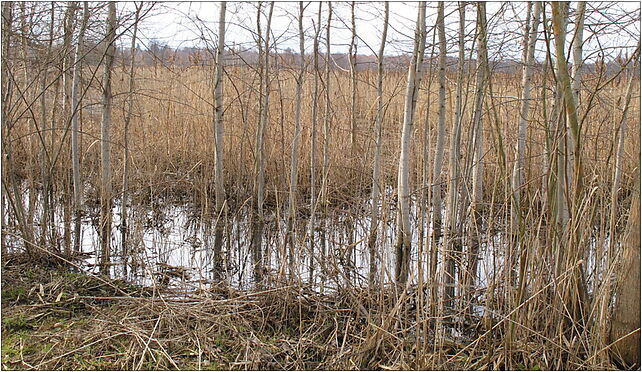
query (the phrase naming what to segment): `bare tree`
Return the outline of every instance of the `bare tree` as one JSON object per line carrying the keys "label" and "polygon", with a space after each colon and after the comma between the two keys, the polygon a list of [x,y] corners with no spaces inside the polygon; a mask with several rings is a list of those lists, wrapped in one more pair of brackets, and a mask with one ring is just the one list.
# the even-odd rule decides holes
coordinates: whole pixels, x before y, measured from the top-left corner
{"label": "bare tree", "polygon": [[254,257],[255,271],[255,277],[258,284],[263,280],[262,240],[264,224],[264,213],[263,209],[265,194],[265,188],[264,139],[266,127],[268,123],[269,115],[270,82],[269,71],[269,56],[271,25],[274,3],[271,1],[268,15],[265,36],[263,39],[260,26],[261,3],[259,3],[257,18],[258,44],[259,46],[259,58],[262,59],[260,71],[261,77],[261,96],[259,104],[260,109],[259,122],[256,135],[255,162],[254,204],[255,216],[255,220],[253,224],[252,245],[252,249]]}
{"label": "bare tree", "polygon": [[305,69],[305,51],[303,21],[304,9],[303,2],[299,2],[299,15],[298,19],[299,33],[299,72],[296,80],[295,125],[291,153],[291,167],[289,189],[289,208],[288,229],[287,233],[289,237],[286,242],[290,246],[289,255],[289,273],[290,277],[294,277],[297,265],[295,264],[298,260],[295,254],[296,238],[294,232],[294,227],[296,220],[296,203],[298,172],[299,145],[301,134],[301,106]]}
{"label": "bare tree", "polygon": [[409,181],[410,151],[413,122],[419,88],[421,82],[423,69],[422,69],[426,35],[425,25],[426,3],[420,2],[416,26],[414,47],[411,62],[409,68],[405,98],[398,171],[398,184],[397,188],[398,198],[398,227],[396,249],[396,262],[395,279],[398,284],[405,284],[408,278],[410,265],[411,239],[410,212],[410,188]]}
{"label": "bare tree", "polygon": [[369,233],[368,244],[370,260],[369,273],[369,282],[372,287],[376,278],[377,268],[376,261],[378,256],[376,247],[377,237],[377,230],[379,222],[379,209],[381,189],[380,178],[382,138],[383,134],[384,104],[383,97],[384,57],[384,52],[387,39],[389,15],[389,3],[385,2],[382,38],[377,57],[377,112],[375,122],[376,139],[375,142],[375,152],[373,162],[372,191],[371,196],[372,201],[370,226]]}
{"label": "bare tree", "polygon": [[123,169],[122,182],[120,223],[123,265],[125,275],[127,275],[127,262],[129,253],[128,240],[128,214],[127,207],[129,200],[129,171],[130,165],[129,142],[129,127],[133,112],[135,81],[136,49],[136,45],[138,26],[140,18],[140,13],[143,6],[142,2],[139,4],[135,5],[135,12],[130,51],[129,80],[128,85],[127,107],[124,120],[123,159]]}
{"label": "bare tree", "polygon": [[46,52],[41,64],[42,74],[40,84],[40,101],[41,133],[38,134],[42,148],[40,152],[40,169],[42,184],[41,198],[42,200],[42,213],[40,245],[44,247],[48,246],[48,231],[52,221],[53,215],[51,208],[51,185],[50,178],[51,158],[48,146],[50,134],[49,122],[47,119],[47,110],[46,93],[48,86],[53,49],[55,17],[55,3],[51,2],[50,20]]}
{"label": "bare tree", "polygon": [[[432,214],[433,225],[431,265],[431,279],[436,277],[438,243],[441,235],[441,225],[442,221],[441,208],[441,188],[440,179],[443,162],[446,113],[446,44],[445,25],[444,2],[438,3],[437,27],[437,31],[439,39],[439,75],[438,128],[437,141],[433,168],[432,187]],[[449,251],[444,254],[446,265],[449,269],[446,275],[450,278],[454,279],[454,264],[452,253]],[[460,45],[460,59],[459,64],[463,65],[463,45]],[[455,282],[445,277],[445,282],[451,285]],[[433,299],[435,299],[434,295],[436,286],[433,285]],[[464,19],[460,17],[460,27]],[[463,78],[463,74],[458,77],[458,81]],[[463,41],[463,33],[459,36]],[[458,89],[462,85],[458,83]]]}
{"label": "bare tree", "polygon": [[357,67],[356,61],[357,57],[357,35],[355,19],[355,2],[351,1],[351,27],[352,35],[348,53],[350,67],[351,83],[351,128],[350,137],[352,156],[354,158],[356,154],[357,119],[357,96],[358,92],[356,71]]}
{"label": "bare tree", "polygon": [[[521,212],[521,197],[520,195],[523,182],[525,144],[529,118],[533,69],[535,61],[534,57],[541,11],[541,2],[537,1],[533,4],[529,2],[527,9],[527,22],[525,28],[524,40],[523,45],[524,49],[522,75],[522,84],[520,113],[518,127],[518,131],[517,150],[515,154],[515,160],[512,177],[512,183],[513,197],[511,210],[512,214],[513,234],[517,237],[520,222]],[[532,13],[532,22],[528,22],[531,17],[531,8],[533,8]],[[508,263],[512,266],[513,262]]]}
{"label": "bare tree", "polygon": [[82,183],[80,173],[79,122],[78,122],[80,106],[79,104],[80,78],[81,67],[80,64],[82,50],[84,42],[84,38],[89,18],[88,2],[83,2],[83,18],[81,27],[79,33],[74,59],[74,64],[72,85],[71,92],[71,144],[72,162],[73,188],[74,232],[74,252],[79,252],[81,240],[82,194]]}
{"label": "bare tree", "polygon": [[223,228],[225,216],[225,196],[224,177],[223,173],[224,167],[223,148],[224,132],[223,81],[222,76],[224,68],[225,22],[226,2],[219,2],[218,42],[216,54],[216,67],[213,86],[214,106],[214,111],[213,115],[214,119],[215,171],[215,178],[216,222],[213,258],[215,276],[218,276],[222,268],[222,252]]}
{"label": "bare tree", "polygon": [[[482,111],[489,78],[489,67],[487,45],[487,27],[485,3],[477,1],[477,61],[476,90],[474,103],[473,122],[472,194],[470,203],[471,219],[469,229],[469,240],[468,263],[463,282],[464,288],[471,288],[475,283],[477,272],[477,264],[481,233],[483,193],[483,174],[484,170],[483,157],[483,128]],[[453,298],[447,295],[447,300]],[[450,295],[455,294],[451,290]]]}
{"label": "bare tree", "polygon": [[[13,154],[13,147],[9,140],[12,129],[15,125],[14,118],[9,114],[11,106],[13,92],[15,87],[14,80],[10,78],[12,72],[10,62],[12,54],[11,42],[13,34],[14,17],[16,16],[13,2],[3,2],[2,7],[2,51],[3,57],[1,62],[2,82],[2,99],[1,103],[2,107],[2,159],[3,219],[4,217],[4,200],[7,200],[16,217],[21,232],[25,243],[25,250],[28,255],[32,254],[33,233],[31,227],[27,222],[22,197],[18,187],[16,178],[13,174],[14,163]],[[2,243],[2,252],[6,253],[6,245]]]}
{"label": "bare tree", "polygon": [[330,146],[331,137],[330,129],[332,117],[331,104],[331,95],[330,68],[332,60],[330,38],[330,30],[333,12],[332,3],[328,1],[328,14],[326,28],[326,53],[324,77],[325,91],[325,107],[324,112],[323,135],[324,139],[323,144],[323,151],[321,189],[320,191],[321,195],[320,199],[322,211],[322,221],[323,227],[321,233],[321,259],[322,265],[321,286],[324,287],[325,277],[325,272],[324,267],[326,259],[327,249],[326,244],[328,201],[328,186]]}
{"label": "bare tree", "polygon": [[316,183],[316,165],[317,129],[318,106],[319,92],[319,42],[321,30],[321,20],[322,2],[319,2],[319,6],[315,28],[315,33],[313,43],[313,62],[314,88],[312,100],[312,113],[310,135],[310,201],[309,242],[310,259],[309,268],[310,282],[314,282],[315,252],[315,243],[316,213],[317,204]]}
{"label": "bare tree", "polygon": [[576,265],[577,261],[584,257],[578,229],[574,228],[580,221],[578,214],[580,207],[582,188],[582,172],[580,130],[576,102],[572,89],[565,53],[565,43],[566,36],[565,15],[568,4],[558,3],[552,3],[552,18],[556,57],[557,75],[564,102],[565,111],[573,146],[573,181],[570,189],[572,212],[570,223],[568,223],[564,234],[567,239],[565,249],[558,249],[558,264],[557,269],[558,275],[570,267],[576,267],[564,288],[563,299],[564,305],[567,309],[567,322],[575,324],[582,324],[586,315],[584,308],[587,294],[584,281],[582,264]]}
{"label": "bare tree", "polygon": [[[62,68],[64,72],[63,77],[63,117],[71,119],[74,109],[71,98],[73,87],[73,74],[77,65],[74,63],[76,55],[73,51],[72,40],[75,27],[75,14],[77,6],[76,2],[69,2],[66,9],[64,19]],[[74,215],[73,219],[75,220],[75,186],[71,185],[67,182],[65,185],[65,196],[73,194],[71,202],[64,203],[63,210],[64,230],[63,237],[64,245],[68,251],[77,250],[78,246],[74,240],[72,250],[72,232],[71,225],[72,215]],[[74,227],[74,238],[80,235],[80,228]],[[73,178],[73,159],[72,161],[72,180]],[[55,134],[54,131],[52,134],[52,141]],[[75,184],[75,179],[71,182]]]}
{"label": "bare tree", "polygon": [[116,16],[116,3],[111,1],[108,5],[108,15],[106,27],[106,37],[105,41],[106,45],[104,65],[104,71],[102,83],[102,101],[103,107],[101,125],[101,211],[100,224],[102,253],[101,258],[101,273],[109,275],[109,270],[111,249],[110,245],[111,239],[112,209],[111,160],[110,158],[111,148],[110,130],[112,123],[111,113],[112,109],[112,89],[111,84],[112,70],[115,54],[115,44],[117,23]]}
{"label": "bare tree", "polygon": [[[444,282],[452,285],[455,273],[453,253],[461,250],[461,239],[457,212],[458,198],[460,190],[460,184],[461,172],[460,167],[461,135],[463,112],[462,103],[463,99],[464,77],[465,35],[465,16],[466,6],[465,2],[460,2],[458,7],[459,11],[458,56],[456,97],[454,117],[450,137],[449,164],[449,180],[447,194],[445,224],[446,241],[443,247],[445,265],[452,279],[446,278],[451,282]],[[434,249],[431,261],[431,276],[434,280],[432,299],[433,304],[437,304],[437,249]],[[441,46],[440,38],[440,56],[445,53],[446,45]],[[439,25],[440,33],[443,26]],[[445,29],[444,32],[444,41],[445,45]],[[436,315],[434,309],[432,315]],[[445,71],[445,60],[443,68]]]}

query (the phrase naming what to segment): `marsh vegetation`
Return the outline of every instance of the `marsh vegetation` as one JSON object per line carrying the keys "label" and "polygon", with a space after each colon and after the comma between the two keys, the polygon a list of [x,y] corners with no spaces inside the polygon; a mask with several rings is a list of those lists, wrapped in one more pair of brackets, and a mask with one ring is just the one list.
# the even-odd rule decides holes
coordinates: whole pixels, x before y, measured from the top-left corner
{"label": "marsh vegetation", "polygon": [[196,36],[189,46],[168,46],[150,37],[167,3],[2,2],[2,368],[35,369],[606,369],[640,367],[640,82],[639,3],[630,9],[616,3],[546,2],[487,4],[480,2],[395,4],[342,2],[281,3],[267,2],[205,4],[210,16],[174,8]]}

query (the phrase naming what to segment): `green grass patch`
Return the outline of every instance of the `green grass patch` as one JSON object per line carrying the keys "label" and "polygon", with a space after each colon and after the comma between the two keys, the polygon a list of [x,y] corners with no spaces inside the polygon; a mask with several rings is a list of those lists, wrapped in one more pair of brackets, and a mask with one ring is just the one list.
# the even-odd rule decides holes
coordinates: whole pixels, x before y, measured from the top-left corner
{"label": "green grass patch", "polygon": [[17,286],[7,289],[3,289],[1,293],[1,298],[2,304],[9,302],[13,302],[18,300],[22,297],[23,299],[27,294],[27,289],[22,286]]}
{"label": "green grass patch", "polygon": [[19,314],[8,316],[2,316],[2,327],[3,331],[8,331],[8,332],[24,330],[28,330],[33,328],[31,323],[27,320],[26,316],[22,313],[17,313]]}

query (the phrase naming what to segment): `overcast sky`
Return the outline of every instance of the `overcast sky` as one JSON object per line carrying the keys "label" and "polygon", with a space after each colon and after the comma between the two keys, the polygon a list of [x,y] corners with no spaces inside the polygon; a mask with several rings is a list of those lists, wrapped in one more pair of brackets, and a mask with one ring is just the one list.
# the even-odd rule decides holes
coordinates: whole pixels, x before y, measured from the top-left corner
{"label": "overcast sky", "polygon": [[[185,47],[211,47],[215,46],[219,4],[212,2],[159,2],[140,27],[140,38],[143,47],[153,40],[174,48]],[[587,6],[585,55],[591,60],[597,55],[596,50],[600,47],[612,56],[624,51],[632,52],[640,36],[640,2],[589,2]],[[490,34],[488,40],[492,59],[520,59],[526,4],[522,2],[508,3],[487,3],[487,10]],[[257,2],[228,2],[226,24],[226,43],[227,47],[255,48]],[[411,52],[418,2],[391,2],[388,41],[385,54],[395,55]],[[381,39],[384,5],[380,2],[363,2],[356,5],[356,21],[359,54],[374,55]],[[298,52],[298,27],[296,19],[299,11],[299,2],[276,2],[272,22],[272,29],[277,49],[284,50],[288,48]],[[347,52],[351,36],[350,25],[350,2],[333,2],[331,45],[332,52],[343,53]],[[304,20],[306,52],[311,52],[313,36],[317,21],[319,2],[305,3]],[[446,4],[447,36],[449,40],[449,54],[456,55],[457,51],[456,42],[458,23],[457,3],[451,2]],[[427,10],[428,44],[432,42],[432,28],[435,24],[437,3],[429,1]],[[466,15],[467,33],[474,34],[476,6],[468,5]],[[324,28],[327,21],[327,2],[322,4],[321,24]],[[122,3],[122,13],[133,10],[133,3]],[[611,20],[630,24],[625,30],[615,24],[609,25]],[[570,22],[573,22],[576,3],[572,1]],[[538,46],[540,59],[544,45],[540,42]],[[573,33],[575,25],[569,24],[569,35]],[[472,37],[468,37],[467,49],[472,46]],[[266,25],[265,14],[261,20],[262,28]],[[264,10],[270,3],[264,2]],[[321,50],[326,50],[322,41]],[[120,42],[127,43],[126,37]]]}

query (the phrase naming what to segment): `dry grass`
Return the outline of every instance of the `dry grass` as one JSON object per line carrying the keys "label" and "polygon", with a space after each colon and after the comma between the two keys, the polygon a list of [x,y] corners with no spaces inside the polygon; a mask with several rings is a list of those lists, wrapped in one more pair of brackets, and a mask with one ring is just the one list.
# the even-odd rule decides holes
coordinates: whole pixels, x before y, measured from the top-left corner
{"label": "dry grass", "polygon": [[[164,68],[140,67],[136,70],[138,86],[130,135],[130,151],[132,158],[130,185],[139,202],[148,202],[155,198],[167,196],[208,208],[213,197],[213,145],[211,71],[205,67],[168,67]],[[337,70],[332,77],[332,117],[330,145],[329,195],[332,202],[336,203],[367,198],[371,174],[376,108],[375,73],[368,71],[359,73],[357,158],[351,159],[349,136],[350,123],[349,74]],[[240,206],[251,195],[255,134],[258,117],[256,76],[249,68],[231,67],[226,70],[225,93],[225,181],[230,205]],[[273,75],[269,123],[265,141],[266,186],[268,206],[285,199],[290,165],[289,160],[294,124],[294,99],[295,83],[293,74],[284,67]],[[619,102],[624,93],[626,79],[618,79],[597,94],[583,125],[585,170],[590,184],[608,192],[614,162],[615,132],[620,115]],[[504,193],[508,176],[500,174],[497,132],[501,135],[506,158],[505,169],[512,169],[517,132],[519,75],[497,74],[492,77],[495,96],[488,101],[498,109],[499,123],[495,122],[492,112],[487,110],[484,116],[486,183]],[[395,185],[405,73],[387,72],[384,84],[384,97],[388,104],[384,126],[382,179],[385,184]],[[99,168],[100,109],[98,90],[90,87],[82,117],[82,178],[89,183],[89,199],[97,199]],[[527,142],[526,183],[530,193],[535,193],[543,174],[545,121],[542,116],[541,77],[534,90]],[[37,180],[39,173],[39,142],[32,122],[24,117],[17,122],[10,139],[13,147],[14,172],[21,179]],[[437,87],[434,81],[428,94],[425,78],[420,96],[413,148],[412,174],[416,180],[421,179],[423,139],[423,130],[429,130],[431,144],[435,144],[437,109],[431,107],[428,128],[423,127],[427,101],[434,105],[437,97]],[[112,144],[114,190],[120,190],[123,135],[124,102],[127,80],[122,71],[116,71],[114,82],[115,104]],[[311,73],[306,76],[303,99],[301,157],[299,175],[301,198],[309,199],[311,113],[313,77]],[[626,139],[623,180],[624,190],[629,190],[639,151],[639,100],[634,100],[629,115],[629,134]],[[62,151],[52,178],[61,190],[67,182],[69,143],[62,143],[65,122],[62,117],[56,117],[55,148]],[[469,93],[462,131],[462,160],[467,156],[473,95]],[[318,140],[316,170],[321,173],[323,94],[319,96]],[[448,87],[447,119],[454,117],[454,76]],[[588,76],[583,100],[587,100],[594,83]],[[580,105],[581,115],[589,108]]]}
{"label": "dry grass", "polygon": [[304,370],[317,369],[340,370],[389,369],[507,369],[506,358],[510,358],[514,369],[607,369],[612,367],[573,352],[572,345],[559,345],[533,330],[528,330],[530,337],[517,339],[507,351],[500,321],[493,324],[478,318],[471,326],[466,342],[446,337],[438,342],[416,339],[411,308],[415,293],[401,294],[396,301],[391,292],[382,299],[379,294],[350,290],[340,294],[320,296],[302,287],[284,286],[252,293],[243,293],[230,288],[215,288],[191,297],[178,299],[162,295],[151,288],[135,288],[121,282],[28,265],[14,257],[3,265],[2,327],[3,369],[122,369],[252,369]]}

